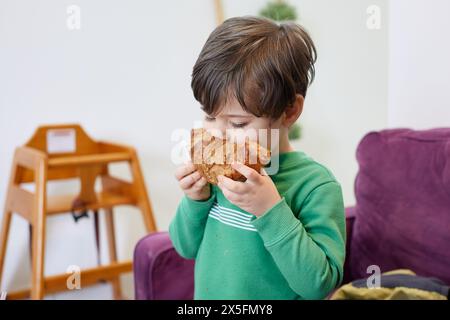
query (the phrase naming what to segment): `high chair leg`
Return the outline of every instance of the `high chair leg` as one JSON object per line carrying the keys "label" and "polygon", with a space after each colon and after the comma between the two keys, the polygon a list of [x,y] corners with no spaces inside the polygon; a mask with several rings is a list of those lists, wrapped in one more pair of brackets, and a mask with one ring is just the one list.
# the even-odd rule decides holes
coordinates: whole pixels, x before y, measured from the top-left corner
{"label": "high chair leg", "polygon": [[10,226],[12,218],[12,212],[5,209],[2,220],[2,224],[0,234],[0,289],[1,289],[3,270],[4,265],[6,256],[8,238]]}
{"label": "high chair leg", "polygon": [[[116,240],[115,235],[114,216],[113,209],[109,208],[110,209],[105,209],[105,215],[106,227],[108,243],[110,262],[113,263],[117,262],[117,257]],[[111,280],[113,291],[113,297],[116,301],[122,299],[122,296],[120,282],[120,277],[116,277]]]}
{"label": "high chair leg", "polygon": [[44,163],[40,163],[36,171],[35,207],[32,217],[32,226],[33,230],[32,235],[32,260],[31,299],[35,300],[44,298],[44,268],[45,246],[46,220],[45,207],[46,209],[46,182],[47,170]]}
{"label": "high chair leg", "polygon": [[7,193],[5,201],[4,211],[0,233],[0,289],[1,289],[3,270],[6,257],[7,247],[9,234],[12,218],[13,213],[10,207],[11,194],[10,191],[15,184],[19,181],[19,175],[21,174],[21,170],[14,159],[11,169],[11,174],[10,179],[8,184]]}
{"label": "high chair leg", "polygon": [[153,232],[157,230],[155,221],[153,216],[153,212],[146,188],[144,179],[139,162],[138,158],[136,153],[133,153],[131,164],[130,163],[135,187],[137,191],[138,205],[142,213],[147,232]]}

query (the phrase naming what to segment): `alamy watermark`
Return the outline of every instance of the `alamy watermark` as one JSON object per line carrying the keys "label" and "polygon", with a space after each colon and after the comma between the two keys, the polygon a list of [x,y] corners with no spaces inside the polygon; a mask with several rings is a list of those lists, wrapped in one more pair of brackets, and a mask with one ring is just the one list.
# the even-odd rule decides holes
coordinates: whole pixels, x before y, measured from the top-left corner
{"label": "alamy watermark", "polygon": [[366,26],[369,30],[377,30],[381,29],[381,8],[377,5],[370,5],[366,10],[367,15]]}
{"label": "alamy watermark", "polygon": [[81,269],[79,266],[75,265],[71,265],[66,269],[66,274],[69,274],[66,281],[66,286],[68,290],[80,290],[81,288]]}
{"label": "alamy watermark", "polygon": [[[210,145],[204,146],[201,144],[194,146],[191,143],[192,134],[191,129],[179,128],[174,130],[171,135],[171,141],[175,143],[171,151],[171,161],[176,165],[180,165],[190,161],[194,163],[208,163],[213,160],[215,164],[230,164],[236,161],[241,161],[245,159],[248,164],[255,164],[259,161],[265,165],[264,169],[266,174],[270,175],[277,174],[279,167],[279,144],[280,136],[279,129],[227,129],[224,134],[221,130],[213,129],[207,130],[211,137],[218,137],[226,142],[222,145]],[[244,143],[247,141],[256,142],[266,150],[270,151],[270,154],[260,154],[260,150],[250,143]],[[209,159],[205,156],[209,154],[215,154],[214,159]],[[234,144],[242,147],[234,148]],[[192,158],[192,154],[199,155]],[[249,155],[247,159],[245,155]],[[209,149],[214,148],[214,151]]]}
{"label": "alamy watermark", "polygon": [[367,288],[371,289],[380,288],[381,286],[381,270],[379,266],[377,265],[371,265],[367,267],[366,272],[371,275],[367,278],[366,282]]}
{"label": "alamy watermark", "polygon": [[66,20],[66,25],[67,27],[70,31],[79,30],[81,29],[81,8],[77,5],[71,5],[66,8],[67,19]]}

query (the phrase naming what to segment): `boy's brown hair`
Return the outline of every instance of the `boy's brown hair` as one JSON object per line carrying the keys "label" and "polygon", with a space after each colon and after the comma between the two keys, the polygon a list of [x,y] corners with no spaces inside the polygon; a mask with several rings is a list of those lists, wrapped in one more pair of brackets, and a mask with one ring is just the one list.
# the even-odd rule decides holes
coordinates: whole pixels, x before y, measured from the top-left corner
{"label": "boy's brown hair", "polygon": [[275,119],[279,118],[287,107],[294,103],[296,94],[305,96],[309,84],[313,81],[315,73],[314,64],[316,60],[316,51],[313,41],[305,30],[300,26],[292,22],[285,22],[278,24],[265,18],[247,16],[228,19],[215,29],[208,38],[193,69],[191,86],[195,97],[201,104],[204,111],[210,115],[216,115],[230,97],[234,96],[245,110],[257,116],[263,116]]}

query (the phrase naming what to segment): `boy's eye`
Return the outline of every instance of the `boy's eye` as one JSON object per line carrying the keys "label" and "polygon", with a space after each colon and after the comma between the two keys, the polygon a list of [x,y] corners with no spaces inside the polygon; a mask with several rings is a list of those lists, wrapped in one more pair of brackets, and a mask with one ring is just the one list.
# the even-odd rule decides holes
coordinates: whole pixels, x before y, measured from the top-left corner
{"label": "boy's eye", "polygon": [[214,117],[206,116],[205,115],[205,120],[208,121],[213,121],[216,119]]}
{"label": "boy's eye", "polygon": [[247,122],[239,123],[232,123],[234,122],[231,123],[232,127],[237,128],[242,128],[246,126],[247,125],[249,124]]}

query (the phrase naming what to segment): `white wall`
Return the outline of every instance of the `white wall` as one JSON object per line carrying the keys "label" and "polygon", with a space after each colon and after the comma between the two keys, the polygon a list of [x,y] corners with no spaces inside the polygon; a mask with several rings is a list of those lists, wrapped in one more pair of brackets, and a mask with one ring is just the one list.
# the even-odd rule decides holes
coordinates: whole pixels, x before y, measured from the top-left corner
{"label": "white wall", "polygon": [[[338,1],[316,0],[312,1],[293,1],[300,9],[300,20],[310,31],[318,49],[318,59],[316,67],[316,78],[306,98],[304,112],[300,121],[303,127],[303,138],[296,145],[317,160],[330,168],[342,185],[345,205],[354,205],[354,179],[358,169],[355,157],[355,150],[362,136],[369,131],[382,129],[386,126],[387,112],[386,108],[387,98],[387,42],[388,20],[387,1],[342,0]],[[380,29],[368,29],[366,23],[368,16],[366,9],[372,5],[377,5],[380,9]]]}
{"label": "white wall", "polygon": [[[134,145],[138,149],[159,229],[166,230],[181,195],[173,178],[174,165],[170,161],[170,151],[174,144],[169,138],[175,128],[189,128],[202,115],[190,89],[190,76],[192,67],[203,44],[215,23],[212,0],[159,2],[141,1],[124,1],[0,0],[0,7],[0,172],[0,203],[4,202],[5,190],[14,148],[25,142],[39,124],[79,121],[94,138],[113,140]],[[366,131],[385,127],[387,123],[387,1],[343,0],[337,1],[315,0],[291,1],[299,10],[300,20],[310,31],[318,47],[317,77],[308,95],[302,120],[303,139],[295,145],[330,168],[343,186],[346,205],[353,204],[353,182],[357,169],[354,153],[359,140]],[[92,220],[83,220],[76,226],[68,215],[49,219],[47,239],[46,274],[61,273],[71,264],[86,267],[96,265]],[[21,218],[15,218],[11,232],[2,290],[12,290],[29,285],[28,241],[26,224]],[[119,258],[130,260],[135,242],[145,234],[138,211],[120,207],[117,215]],[[224,0],[226,17],[256,13],[267,1]],[[110,298],[109,286],[99,286],[93,289],[52,295],[48,298]],[[71,3],[81,7],[81,31],[69,31],[66,27],[66,8]],[[368,30],[366,26],[366,7],[376,3],[382,10],[381,30]],[[77,185],[51,185],[50,192],[74,191]],[[132,276],[122,278],[128,298],[133,296]],[[113,171],[126,175],[124,166],[116,166]]]}
{"label": "white wall", "polygon": [[389,2],[390,19],[389,48],[389,115],[388,122],[390,127],[409,127],[417,129],[426,129],[434,127],[450,127],[450,43],[449,39],[450,25],[449,15],[450,9],[450,2],[446,0],[435,0],[431,1],[419,0],[398,0]]}

